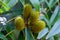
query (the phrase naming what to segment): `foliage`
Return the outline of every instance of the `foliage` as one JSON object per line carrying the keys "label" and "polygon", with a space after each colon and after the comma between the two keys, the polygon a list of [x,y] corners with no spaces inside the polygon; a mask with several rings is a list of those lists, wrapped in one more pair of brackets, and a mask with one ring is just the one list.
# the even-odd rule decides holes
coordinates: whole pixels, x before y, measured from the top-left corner
{"label": "foliage", "polygon": [[[0,40],[60,40],[60,1],[58,0],[0,0]],[[23,30],[22,31],[18,30],[15,29],[14,20],[16,16],[22,15],[23,11],[23,6],[27,3],[28,3],[32,5],[32,9],[40,12],[40,14],[39,19],[44,20],[46,23],[46,27],[38,33],[34,33],[30,31],[28,27],[27,27]],[[23,15],[22,17],[24,18]],[[4,17],[5,17],[5,18],[4,19]],[[5,22],[5,20],[6,20],[6,21]]]}

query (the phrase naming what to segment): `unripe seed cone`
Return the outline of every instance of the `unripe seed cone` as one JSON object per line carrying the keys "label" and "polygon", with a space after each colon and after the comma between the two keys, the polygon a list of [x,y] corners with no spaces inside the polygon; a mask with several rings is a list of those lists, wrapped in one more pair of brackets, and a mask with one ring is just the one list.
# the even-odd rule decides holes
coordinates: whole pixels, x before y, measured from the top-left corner
{"label": "unripe seed cone", "polygon": [[32,6],[29,4],[25,4],[23,10],[23,16],[26,18],[28,18],[29,15],[32,10]]}
{"label": "unripe seed cone", "polygon": [[25,26],[24,21],[19,15],[18,18],[17,16],[14,22],[15,25],[17,30],[22,30],[26,27],[23,26]]}
{"label": "unripe seed cone", "polygon": [[32,32],[37,33],[41,31],[45,26],[45,22],[41,20],[38,21],[37,19],[37,21],[33,22],[31,26],[31,30]]}
{"label": "unripe seed cone", "polygon": [[30,18],[31,22],[32,22],[38,19],[39,17],[39,12],[37,11],[32,11],[30,15]]}

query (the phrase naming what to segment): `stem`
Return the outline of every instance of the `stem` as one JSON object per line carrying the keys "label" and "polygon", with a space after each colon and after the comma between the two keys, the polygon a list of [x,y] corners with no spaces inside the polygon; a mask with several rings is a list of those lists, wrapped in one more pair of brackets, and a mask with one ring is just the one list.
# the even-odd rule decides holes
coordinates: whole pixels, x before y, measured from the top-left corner
{"label": "stem", "polygon": [[11,34],[11,33],[15,31],[15,29],[11,31],[5,35],[6,37]]}
{"label": "stem", "polygon": [[6,22],[7,23],[11,22],[12,20],[16,18],[17,17],[15,17],[11,19]]}

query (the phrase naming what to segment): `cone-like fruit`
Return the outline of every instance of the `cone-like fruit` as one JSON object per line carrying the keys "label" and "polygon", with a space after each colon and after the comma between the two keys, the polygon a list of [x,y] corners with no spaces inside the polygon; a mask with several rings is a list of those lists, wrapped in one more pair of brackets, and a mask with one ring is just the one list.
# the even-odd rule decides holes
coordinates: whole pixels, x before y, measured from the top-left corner
{"label": "cone-like fruit", "polygon": [[36,20],[38,21],[33,22],[30,29],[31,29],[32,32],[37,33],[41,31],[45,26],[45,22],[41,20]]}
{"label": "cone-like fruit", "polygon": [[38,19],[39,17],[39,12],[37,11],[32,11],[30,15],[30,19],[32,22]]}
{"label": "cone-like fruit", "polygon": [[20,17],[22,16],[18,16],[18,18],[17,16],[14,22],[15,25],[17,30],[22,30],[26,27],[23,26],[25,26],[23,18]]}
{"label": "cone-like fruit", "polygon": [[32,6],[29,4],[25,4],[23,10],[23,16],[26,18],[28,18],[29,15],[32,10]]}

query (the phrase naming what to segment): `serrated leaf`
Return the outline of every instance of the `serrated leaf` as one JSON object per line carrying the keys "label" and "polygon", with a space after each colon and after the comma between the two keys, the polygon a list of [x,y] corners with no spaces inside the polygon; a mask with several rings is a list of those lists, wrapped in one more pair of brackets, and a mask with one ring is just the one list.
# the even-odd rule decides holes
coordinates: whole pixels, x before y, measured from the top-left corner
{"label": "serrated leaf", "polygon": [[60,18],[54,25],[51,29],[46,38],[47,39],[59,33],[60,33]]}
{"label": "serrated leaf", "polygon": [[0,39],[7,40],[8,40],[4,35],[0,33]]}
{"label": "serrated leaf", "polygon": [[31,32],[28,28],[25,28],[25,40],[35,40]]}
{"label": "serrated leaf", "polygon": [[44,28],[40,33],[39,31],[39,35],[38,33],[37,39],[40,39],[48,33],[48,28]]}
{"label": "serrated leaf", "polygon": [[30,1],[35,8],[35,9],[39,11],[40,7],[40,3],[39,0],[30,0]]}
{"label": "serrated leaf", "polygon": [[52,23],[58,18],[56,18],[59,13],[58,13],[60,8],[58,7],[60,6],[56,6],[56,7],[53,14],[52,15],[50,19],[50,24],[54,24]]}

